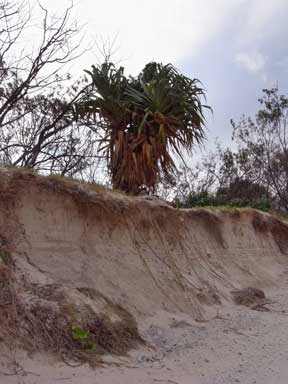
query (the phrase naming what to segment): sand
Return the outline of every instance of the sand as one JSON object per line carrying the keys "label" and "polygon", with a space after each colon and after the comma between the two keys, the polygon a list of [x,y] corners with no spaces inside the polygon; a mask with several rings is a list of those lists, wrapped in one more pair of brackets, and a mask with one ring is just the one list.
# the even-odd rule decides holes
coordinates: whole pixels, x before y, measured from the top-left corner
{"label": "sand", "polygon": [[[205,323],[197,323],[185,316],[170,316],[166,313],[161,313],[147,321],[147,327],[143,329],[143,333],[154,347],[154,351],[143,350],[131,351],[130,356],[116,360],[123,366],[92,369],[86,366],[73,368],[57,363],[53,357],[47,358],[39,355],[29,359],[19,356],[19,360],[24,370],[17,375],[5,365],[1,367],[0,382],[10,384],[49,384],[61,382],[72,384],[154,384],[159,383],[176,384],[230,384],[234,383],[249,384],[257,383],[266,384],[286,384],[288,379],[288,289],[269,290],[268,295],[273,302],[265,307],[271,309],[266,312],[254,311],[243,307],[232,305],[219,308],[218,317]],[[13,374],[12,376],[3,375],[3,372]]]}
{"label": "sand", "polygon": [[[60,362],[58,357],[45,352],[30,355],[20,350],[15,355],[7,350],[7,340],[0,340],[0,383],[50,384],[60,382],[78,384],[176,383],[225,384],[239,383],[283,384],[288,382],[288,283],[287,279],[288,259],[288,226],[272,216],[252,210],[178,210],[156,199],[141,197],[134,198],[73,182],[46,178],[11,170],[1,170],[0,181],[0,245],[8,249],[14,262],[17,294],[26,294],[22,280],[36,287],[35,295],[48,285],[59,287],[70,295],[70,299],[85,300],[81,290],[88,289],[93,292],[93,309],[101,313],[106,310],[112,318],[118,314],[113,310],[119,305],[136,319],[140,333],[151,346],[131,350],[126,357],[105,356],[106,366],[93,369],[86,365],[73,368]],[[258,311],[233,304],[232,291],[250,286],[264,290],[271,303],[267,304],[268,311]]]}

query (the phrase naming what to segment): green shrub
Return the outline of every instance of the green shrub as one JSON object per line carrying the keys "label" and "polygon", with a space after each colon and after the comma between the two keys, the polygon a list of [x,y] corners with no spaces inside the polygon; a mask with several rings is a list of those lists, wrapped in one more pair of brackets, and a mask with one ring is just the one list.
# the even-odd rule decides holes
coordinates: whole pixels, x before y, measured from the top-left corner
{"label": "green shrub", "polygon": [[218,207],[223,206],[240,208],[245,207],[249,207],[257,209],[266,212],[271,209],[272,203],[270,199],[264,197],[256,200],[251,199],[231,198],[227,198],[227,196],[222,195],[210,194],[206,192],[200,193],[190,194],[182,200],[178,199],[175,200],[175,206],[178,208],[182,208],[205,207],[209,206],[212,207]]}

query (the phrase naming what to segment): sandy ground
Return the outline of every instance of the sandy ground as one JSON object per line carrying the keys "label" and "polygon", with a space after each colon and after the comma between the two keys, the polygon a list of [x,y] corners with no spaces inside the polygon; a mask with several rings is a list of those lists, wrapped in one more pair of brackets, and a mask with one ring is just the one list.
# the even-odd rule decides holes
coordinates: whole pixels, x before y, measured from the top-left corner
{"label": "sandy ground", "polygon": [[24,371],[18,368],[19,372],[17,376],[6,364],[2,362],[0,377],[0,384],[49,384],[61,382],[72,384],[155,384],[159,383],[176,384],[230,384],[234,383],[249,384],[259,383],[264,384],[288,384],[288,288],[278,289],[265,292],[272,302],[265,307],[271,309],[266,312],[251,310],[245,307],[231,305],[219,307],[218,316],[209,322],[195,323],[187,317],[176,317],[163,312],[143,324],[142,333],[155,349],[134,351],[129,358],[123,358],[120,367],[99,368],[94,370],[84,366],[76,368],[72,368],[40,356],[29,359],[20,356],[16,357]]}

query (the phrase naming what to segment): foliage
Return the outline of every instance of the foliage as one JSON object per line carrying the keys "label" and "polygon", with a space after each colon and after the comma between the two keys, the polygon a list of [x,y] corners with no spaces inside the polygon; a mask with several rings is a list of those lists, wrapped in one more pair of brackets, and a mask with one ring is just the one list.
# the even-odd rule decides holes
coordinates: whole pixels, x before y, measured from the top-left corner
{"label": "foliage", "polygon": [[205,192],[198,194],[193,194],[195,195],[190,194],[186,197],[184,201],[176,198],[175,205],[179,208],[205,207],[224,207],[222,206],[231,207],[237,207],[239,208],[244,207],[249,207],[261,210],[267,212],[271,209],[271,201],[267,198],[263,197],[259,200],[247,199],[232,198],[230,199],[220,195],[210,194]]}
{"label": "foliage", "polygon": [[73,340],[80,342],[82,348],[86,350],[95,350],[96,348],[96,344],[94,343],[89,342],[91,336],[89,331],[85,330],[77,323],[73,323],[71,327],[72,336]]}
{"label": "foliage", "polygon": [[279,208],[288,211],[288,145],[287,141],[288,117],[288,97],[284,95],[279,94],[278,88],[263,89],[263,97],[259,100],[260,108],[257,113],[254,121],[250,118],[243,117],[238,124],[232,123],[234,129],[233,138],[238,144],[238,162],[248,178],[259,183],[265,187],[270,194],[274,196]]}
{"label": "foliage", "polygon": [[148,63],[137,77],[125,76],[123,67],[118,68],[106,58],[104,63],[86,72],[91,79],[90,83],[86,77],[74,82],[64,69],[65,65],[81,55],[78,25],[71,20],[72,4],[61,16],[50,14],[39,2],[38,11],[42,12],[42,21],[33,46],[25,44],[26,32],[35,27],[33,12],[28,0],[18,3],[11,0],[3,0],[0,5],[0,133],[0,164],[32,168],[46,173],[77,177],[92,181],[109,171],[112,187],[128,192],[139,193],[143,187],[151,192],[174,197],[180,205],[202,205],[208,199],[211,204],[261,205],[266,210],[269,206],[288,213],[288,149],[287,138],[288,116],[288,96],[280,95],[277,87],[263,90],[263,96],[259,100],[259,109],[254,119],[244,116],[237,122],[231,121],[236,149],[224,148],[218,143],[214,151],[206,153],[198,163],[191,168],[178,167],[178,158],[184,162],[185,153],[189,154],[196,144],[201,144],[204,139],[204,112],[208,107],[205,103],[205,93],[197,79],[189,79],[170,64]]}
{"label": "foliage", "polygon": [[113,187],[136,193],[144,186],[153,191],[159,181],[160,172],[167,176],[171,175],[177,169],[172,154],[176,154],[183,159],[183,148],[190,152],[195,143],[200,144],[204,138],[204,120],[203,109],[208,107],[202,104],[202,99],[205,95],[197,79],[192,80],[179,73],[171,64],[165,65],[153,62],[146,65],[142,72],[136,77],[125,77],[123,67],[118,68],[112,63],[106,62],[99,66],[92,66],[92,71],[85,71],[92,77],[93,90],[84,102],[78,104],[76,112],[81,118],[85,117],[89,120],[93,119],[97,133],[101,135],[100,142],[100,151],[105,154],[111,175]]}
{"label": "foliage", "polygon": [[232,121],[233,131],[233,138],[237,145],[236,150],[221,147],[220,143],[216,143],[216,149],[205,154],[199,162],[192,168],[182,168],[178,174],[177,180],[174,186],[176,205],[185,207],[200,206],[219,206],[224,205],[240,207],[249,206],[266,211],[272,208],[277,210],[288,211],[288,156],[287,138],[288,116],[288,97],[280,95],[276,87],[269,90],[263,90],[263,97],[259,100],[260,108],[255,117],[255,121],[248,117],[243,116],[238,124]]}

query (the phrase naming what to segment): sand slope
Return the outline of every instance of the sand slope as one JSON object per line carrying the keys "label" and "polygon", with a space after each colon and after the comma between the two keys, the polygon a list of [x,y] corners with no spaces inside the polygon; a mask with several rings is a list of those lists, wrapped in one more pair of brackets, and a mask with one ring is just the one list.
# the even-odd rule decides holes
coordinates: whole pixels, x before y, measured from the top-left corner
{"label": "sand slope", "polygon": [[[91,289],[98,298],[97,305],[103,311],[103,300],[114,305],[119,305],[135,317],[142,332],[146,333],[152,323],[163,328],[172,321],[173,316],[186,318],[194,324],[192,320],[203,321],[213,318],[221,308],[231,305],[232,301],[231,291],[237,288],[252,286],[265,289],[282,289],[286,284],[285,280],[288,264],[288,227],[272,216],[248,209],[221,211],[210,211],[203,209],[181,210],[175,209],[155,198],[130,197],[114,192],[105,191],[100,188],[58,179],[40,177],[26,172],[5,169],[0,171],[0,243],[10,250],[19,272],[36,285],[54,284],[72,291],[76,289]],[[150,340],[155,343],[156,338]]]}
{"label": "sand slope", "polygon": [[212,294],[218,293],[220,300],[230,299],[230,289],[249,285],[264,286],[277,284],[287,262],[288,240],[288,227],[270,216],[251,210],[236,210],[224,212],[210,212],[202,209],[194,210],[178,210],[158,201],[141,198],[130,198],[117,194],[90,189],[86,186],[41,178],[28,173],[1,172],[0,229],[1,237],[7,242],[18,262],[24,268],[37,269],[55,282],[70,286],[82,286],[92,288],[129,309],[137,316],[153,314],[161,309],[188,312],[199,318],[204,304],[212,304],[218,301]]}

